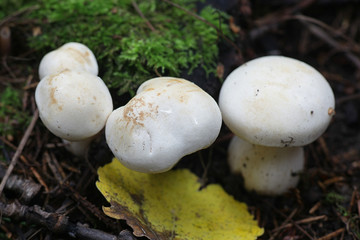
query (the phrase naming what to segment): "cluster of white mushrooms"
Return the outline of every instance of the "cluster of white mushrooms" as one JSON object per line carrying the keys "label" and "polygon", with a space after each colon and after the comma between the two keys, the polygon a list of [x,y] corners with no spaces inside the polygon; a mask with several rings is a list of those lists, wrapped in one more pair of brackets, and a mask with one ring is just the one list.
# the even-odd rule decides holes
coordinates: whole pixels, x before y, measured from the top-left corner
{"label": "cluster of white mushrooms", "polygon": [[98,76],[98,66],[93,53],[85,45],[78,43],[68,43],[45,55],[40,63],[39,70],[40,81],[36,89],[35,96],[41,119],[44,124],[52,133],[61,138],[67,143],[68,149],[77,156],[84,156],[86,149],[93,138],[106,126],[105,134],[108,145],[116,157],[127,167],[140,172],[156,173],[167,171],[172,167],[184,156],[209,146],[213,143],[219,134],[222,122],[221,113],[216,101],[198,86],[184,79],[165,77],[157,78],[146,81],[139,88],[136,95],[128,104],[113,111],[113,106],[111,96],[103,81]]}
{"label": "cluster of white mushrooms", "polygon": [[220,131],[222,120],[235,135],[229,146],[228,162],[232,172],[242,174],[247,189],[263,194],[281,194],[297,184],[300,172],[304,165],[304,153],[303,146],[312,142],[325,131],[334,113],[334,95],[328,83],[320,73],[310,66],[300,61],[285,57],[275,56],[258,58],[247,63],[234,70],[226,79],[220,92],[219,104],[208,94],[195,84],[184,79],[169,77],[161,77],[148,80],[139,87],[135,96],[125,105],[113,111],[113,105],[109,91],[102,80],[98,77],[98,66],[94,55],[89,48],[79,43],[68,43],[44,56],[39,67],[40,80],[35,95],[41,118],[45,126],[54,134],[68,143],[68,149],[78,156],[83,156],[87,147],[93,138],[105,127],[106,140],[112,152],[126,167],[140,172],[157,173],[169,170],[183,157],[211,145],[217,137]]}

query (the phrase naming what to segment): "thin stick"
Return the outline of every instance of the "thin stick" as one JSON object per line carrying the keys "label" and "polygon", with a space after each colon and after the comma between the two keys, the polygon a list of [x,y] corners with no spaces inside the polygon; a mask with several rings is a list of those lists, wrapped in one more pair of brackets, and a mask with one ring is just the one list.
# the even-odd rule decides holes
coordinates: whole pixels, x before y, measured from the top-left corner
{"label": "thin stick", "polygon": [[346,48],[342,46],[334,39],[325,32],[325,31],[313,24],[310,24],[304,21],[301,21],[310,31],[313,34],[324,41],[325,42],[332,47],[340,51],[344,52],[345,56],[359,69],[360,69],[360,60],[356,55],[351,52]]}
{"label": "thin stick", "polygon": [[299,14],[298,14],[291,17],[290,18],[296,19],[301,21],[305,21],[317,25],[333,35],[334,36],[338,36],[342,38],[347,41],[347,44],[345,45],[350,45],[352,50],[356,52],[359,52],[360,48],[360,44],[359,46],[354,40],[347,36],[342,32],[332,27],[317,19],[307,16]]}
{"label": "thin stick", "polygon": [[2,193],[4,188],[7,181],[17,162],[17,160],[21,154],[33,129],[39,116],[39,113],[37,109],[34,113],[33,117],[22,139],[21,140],[19,145],[15,153],[7,170],[1,182],[0,187],[0,197]]}
{"label": "thin stick", "polygon": [[282,225],[279,227],[273,230],[274,231],[278,231],[282,229],[294,226],[296,224],[303,224],[317,221],[322,220],[326,220],[327,218],[327,216],[325,215],[319,215],[321,216],[316,216],[303,219],[296,221],[295,221],[292,223],[288,223],[284,225]]}
{"label": "thin stick", "polygon": [[43,227],[46,227],[50,232],[60,234],[65,234],[69,236],[68,240],[69,239],[83,239],[94,240],[98,239],[107,240],[134,240],[135,238],[131,233],[122,231],[117,236],[102,231],[97,229],[87,227],[85,224],[75,223],[71,222],[68,216],[54,212],[44,211],[41,207],[36,205],[32,206],[21,205],[18,201],[11,203],[4,203],[0,201],[0,212],[5,216],[16,219],[21,219],[27,222],[31,222]]}
{"label": "thin stick", "polygon": [[309,214],[313,214],[318,208],[319,210],[319,208],[321,205],[322,204],[321,201],[319,201],[309,210]]}
{"label": "thin stick", "polygon": [[[40,191],[41,187],[41,185],[29,179],[26,179],[22,177],[17,175],[11,174],[9,177],[5,186],[5,188],[11,190],[20,195],[20,197],[23,201],[28,202]],[[5,174],[5,170],[1,165],[0,167],[0,178],[2,178]]]}
{"label": "thin stick", "polygon": [[156,30],[149,20],[145,17],[141,10],[138,6],[136,2],[133,0],[131,2],[133,6],[136,11],[140,16],[140,17],[144,19],[146,24],[151,30],[151,31],[156,32]]}
{"label": "thin stick", "polygon": [[279,232],[283,227],[284,226],[294,217],[298,210],[296,207],[284,221],[283,221],[282,225],[274,230],[276,232],[271,236],[270,240],[272,240],[276,238],[276,237],[279,233]]}
{"label": "thin stick", "polygon": [[0,21],[0,26],[1,26],[11,21],[12,18],[15,18],[27,12],[30,12],[35,10],[39,8],[39,5],[34,5],[36,6],[33,6],[23,9],[20,10],[11,14],[4,18]]}
{"label": "thin stick", "polygon": [[26,164],[28,166],[30,166],[30,169],[35,177],[41,185],[45,188],[45,192],[48,193],[50,191],[49,188],[36,169],[32,166],[30,164],[26,158],[22,155],[20,156],[20,160]]}
{"label": "thin stick", "polygon": [[341,228],[337,230],[324,236],[317,239],[318,240],[328,240],[332,239],[345,231],[345,228]]}

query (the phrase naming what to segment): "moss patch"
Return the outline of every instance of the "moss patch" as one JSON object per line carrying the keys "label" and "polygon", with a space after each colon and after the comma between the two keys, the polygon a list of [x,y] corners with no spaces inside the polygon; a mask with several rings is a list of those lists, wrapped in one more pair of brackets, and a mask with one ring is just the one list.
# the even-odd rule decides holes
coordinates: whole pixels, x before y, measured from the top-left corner
{"label": "moss patch", "polygon": [[[100,74],[108,86],[117,89],[119,95],[126,93],[134,94],[135,90],[143,81],[158,75],[165,75],[178,76],[185,69],[190,72],[199,65],[206,70],[207,74],[215,72],[218,53],[217,43],[219,38],[216,30],[182,10],[162,1],[156,0],[69,0],[65,1],[51,0],[39,1],[39,9],[31,13],[31,18],[36,19],[38,24],[41,28],[41,34],[30,39],[31,46],[38,50],[39,54],[43,54],[69,41],[77,41],[85,44],[92,49],[98,60],[100,67]],[[221,23],[226,15],[210,7],[207,7],[196,13],[221,29],[224,33],[230,35],[227,25]],[[191,11],[196,11],[195,0],[177,0],[176,3]]]}
{"label": "moss patch", "polygon": [[22,127],[29,123],[30,117],[26,112],[22,110],[22,106],[21,97],[19,91],[14,88],[8,85],[0,94],[0,135],[11,139],[14,135],[18,133],[22,134]]}

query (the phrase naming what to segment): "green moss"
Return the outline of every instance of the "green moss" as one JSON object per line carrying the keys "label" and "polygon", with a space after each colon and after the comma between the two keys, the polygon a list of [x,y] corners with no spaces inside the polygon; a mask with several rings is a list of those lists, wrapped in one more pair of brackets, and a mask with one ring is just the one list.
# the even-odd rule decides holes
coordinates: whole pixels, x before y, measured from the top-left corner
{"label": "green moss", "polygon": [[9,15],[27,8],[27,7],[32,5],[35,4],[36,0],[1,0],[0,3],[0,20],[1,20]]}
{"label": "green moss", "polygon": [[[218,53],[217,45],[219,38],[216,30],[182,10],[160,0],[137,0],[136,5],[141,11],[145,18],[141,17],[130,0],[69,0],[65,1],[51,0],[44,0],[39,2],[40,8],[32,13],[32,18],[37,19],[43,34],[30,39],[31,46],[38,50],[39,54],[43,54],[62,45],[67,42],[74,41],[83,43],[92,49],[98,60],[100,67],[100,74],[108,86],[118,90],[119,95],[128,92],[134,94],[135,89],[144,81],[159,74],[164,75],[179,76],[181,72],[186,69],[190,72],[199,65],[206,70],[207,74],[215,72]],[[208,7],[197,13],[209,22],[219,27],[221,22],[220,18],[224,18],[225,14]],[[195,9],[195,0],[180,0],[174,1],[189,10]],[[221,24],[222,31],[226,34],[230,32],[225,24]],[[156,30],[150,28],[146,21],[147,19]]]}
{"label": "green moss", "polygon": [[334,208],[338,214],[346,218],[349,229],[352,234],[358,238],[360,237],[360,220],[358,212],[356,210],[352,212],[349,211],[348,200],[342,195],[335,192],[330,192],[326,194],[324,201],[327,204],[334,205]]}
{"label": "green moss", "polygon": [[325,198],[325,202],[329,204],[340,204],[344,202],[345,201],[345,197],[335,192],[330,192],[326,194]]}
{"label": "green moss", "polygon": [[0,135],[5,136],[14,135],[18,131],[22,132],[22,127],[28,123],[30,118],[28,114],[22,110],[22,104],[20,95],[19,91],[9,86],[4,89],[4,91],[0,93]]}

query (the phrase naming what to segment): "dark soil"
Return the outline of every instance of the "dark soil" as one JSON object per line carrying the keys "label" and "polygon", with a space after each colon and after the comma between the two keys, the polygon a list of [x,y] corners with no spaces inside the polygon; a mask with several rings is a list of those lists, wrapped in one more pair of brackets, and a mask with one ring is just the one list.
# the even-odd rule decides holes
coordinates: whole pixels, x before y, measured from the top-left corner
{"label": "dark soil", "polygon": [[[224,126],[218,139],[210,149],[185,157],[175,168],[188,168],[199,176],[203,184],[220,183],[226,191],[240,201],[245,201],[261,227],[265,228],[265,234],[259,239],[360,239],[360,103],[360,1],[335,0],[331,1],[293,0],[252,1],[244,0],[214,0],[206,2],[227,12],[231,17],[229,21],[236,37],[233,41],[238,49],[224,40],[220,42],[221,52],[219,58],[218,75],[225,77],[236,67],[247,61],[261,56],[277,54],[291,57],[304,61],[316,68],[326,77],[334,91],[336,99],[336,114],[327,131],[316,141],[305,148],[306,156],[306,167],[302,175],[298,187],[281,196],[274,197],[262,196],[244,191],[242,176],[231,175],[226,162],[226,149],[232,135],[228,129]],[[1,198],[1,214],[5,215],[17,204],[10,217],[3,217],[0,226],[0,237],[7,239],[67,239],[80,228],[77,222],[101,231],[86,239],[111,239],[112,235],[124,239],[134,239],[129,228],[124,222],[111,219],[103,215],[101,207],[108,204],[94,185],[97,179],[96,169],[111,160],[112,156],[102,136],[92,145],[86,160],[78,159],[66,152],[60,140],[49,132],[38,119],[11,175],[21,176],[20,185],[29,180],[41,188],[39,192],[28,198],[23,195],[25,189],[32,190],[31,184],[5,188]],[[25,86],[23,100],[25,110],[35,114],[34,92],[38,79],[37,75],[38,59],[32,58],[32,50],[20,43],[20,39],[29,33],[23,22],[13,21],[11,28],[14,33],[11,52],[8,56],[3,56],[0,69],[0,89],[9,84],[19,88]],[[26,129],[20,129],[14,136],[1,136],[0,142],[3,155],[7,162],[0,165],[0,175],[2,179]],[[207,79],[195,82],[216,98],[221,86],[215,76],[211,76]],[[204,78],[203,70],[197,69],[192,76],[185,76],[191,80]],[[51,218],[45,218],[46,213],[25,207],[40,206],[42,210],[51,213]],[[118,98],[114,96],[116,104],[122,104],[128,101],[127,97]],[[19,213],[15,209],[25,211]]]}

